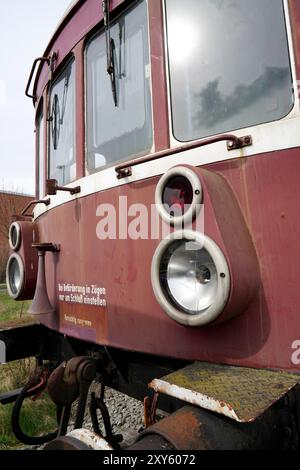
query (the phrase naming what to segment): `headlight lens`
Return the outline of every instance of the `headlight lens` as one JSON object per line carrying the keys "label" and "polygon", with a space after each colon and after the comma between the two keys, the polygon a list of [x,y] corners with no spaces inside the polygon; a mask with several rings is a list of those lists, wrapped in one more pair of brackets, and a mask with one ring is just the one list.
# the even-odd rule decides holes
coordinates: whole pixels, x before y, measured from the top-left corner
{"label": "headlight lens", "polygon": [[174,217],[181,216],[188,210],[192,203],[193,199],[193,188],[191,184],[187,178],[183,176],[179,175],[171,178],[167,181],[162,193],[162,202],[167,212]]}
{"label": "headlight lens", "polygon": [[16,251],[20,248],[21,242],[21,230],[20,226],[17,222],[13,222],[10,226],[9,231],[9,244],[11,249],[15,251]]}
{"label": "headlight lens", "polygon": [[197,314],[211,306],[217,293],[218,283],[218,276],[215,264],[212,258],[206,249],[202,247],[199,243],[191,241],[177,241],[170,245],[162,258],[160,269],[160,275],[162,282],[164,288],[169,295],[171,300],[180,308],[190,314]]}
{"label": "headlight lens", "polygon": [[208,237],[195,231],[185,230],[186,231],[173,233],[170,239],[163,240],[158,247],[153,257],[151,278],[153,290],[158,302],[168,315],[181,324],[192,326],[199,326],[211,323],[223,312],[230,294],[230,274],[226,259],[219,247]]}
{"label": "headlight lens", "polygon": [[20,283],[21,279],[20,268],[18,262],[17,263],[16,259],[13,259],[10,266],[9,278],[9,282],[12,290],[14,294],[18,292],[20,288]]}
{"label": "headlight lens", "polygon": [[6,275],[6,279],[7,287],[9,294],[12,298],[17,299],[20,295],[23,289],[24,283],[24,267],[23,262],[20,256],[14,253],[10,257],[7,264]]}
{"label": "headlight lens", "polygon": [[181,166],[177,166],[167,171],[160,179],[157,185],[155,193],[155,201],[157,210],[161,217],[167,224],[184,226],[185,221],[189,226],[192,221],[200,212],[202,200],[202,186],[197,172],[190,168]]}

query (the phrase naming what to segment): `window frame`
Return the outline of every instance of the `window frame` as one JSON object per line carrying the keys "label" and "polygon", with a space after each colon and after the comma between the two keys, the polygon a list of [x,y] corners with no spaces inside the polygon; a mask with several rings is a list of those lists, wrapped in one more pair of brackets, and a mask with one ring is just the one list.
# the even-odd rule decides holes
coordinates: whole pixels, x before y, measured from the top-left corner
{"label": "window frame", "polygon": [[[36,159],[36,182],[35,186],[36,190],[36,195],[37,199],[45,197],[46,189],[46,177],[47,173],[46,164],[46,150],[45,145],[47,141],[46,133],[45,112],[44,98],[45,97],[41,96],[36,109],[35,118],[35,128],[36,136],[35,145],[36,153],[35,151]],[[40,146],[41,124],[42,126],[42,140],[41,145],[42,149],[43,171],[43,175],[41,178],[40,172],[41,167],[40,163],[41,161]],[[43,180],[43,191],[41,191],[41,179]]]}

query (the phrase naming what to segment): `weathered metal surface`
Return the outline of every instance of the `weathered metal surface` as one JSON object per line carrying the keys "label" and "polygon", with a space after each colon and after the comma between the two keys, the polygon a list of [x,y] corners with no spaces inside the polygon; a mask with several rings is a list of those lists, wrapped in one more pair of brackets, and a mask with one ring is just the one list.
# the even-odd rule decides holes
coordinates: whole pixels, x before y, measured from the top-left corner
{"label": "weathered metal surface", "polygon": [[228,134],[224,134],[205,139],[199,140],[189,143],[184,144],[183,146],[177,147],[152,154],[136,159],[128,161],[119,165],[114,168],[117,174],[117,178],[120,179],[130,176],[132,173],[131,167],[135,166],[152,161],[157,160],[168,155],[177,154],[181,152],[210,145],[218,142],[225,141],[227,142],[227,149],[232,150],[239,149],[247,146],[252,145],[252,136],[246,136],[238,138],[234,135]]}
{"label": "weathered metal surface", "polygon": [[77,429],[70,432],[69,435],[70,436],[75,438],[86,444],[90,449],[95,450],[113,450],[113,449],[109,443],[104,439],[98,435],[91,431],[84,429]]}
{"label": "weathered metal surface", "polygon": [[198,418],[197,411],[191,407],[184,407],[146,430],[144,436],[151,434],[157,434],[162,437],[168,442],[171,443],[174,448],[178,450],[182,449],[189,450],[203,448],[201,422]]}
{"label": "weathered metal surface", "polygon": [[59,252],[60,250],[60,245],[58,244],[54,244],[50,242],[45,242],[47,243],[34,243],[33,242],[32,247],[38,250],[38,252],[53,252],[51,253]]}
{"label": "weathered metal surface", "polygon": [[[295,449],[297,444],[297,435],[288,437],[281,422],[285,421],[285,425],[289,424],[283,410],[278,410],[274,413],[266,413],[261,419],[249,424],[240,424],[222,417],[191,406],[186,406],[157,423],[138,435],[136,442],[125,448],[125,451],[150,450],[248,450]],[[45,450],[113,450],[111,446],[100,436],[84,429],[78,429],[63,437],[59,437],[45,446]]]}
{"label": "weathered metal surface", "polygon": [[113,449],[105,439],[98,435],[93,432],[86,429],[77,429],[72,431],[65,436],[59,437],[48,444],[43,448],[46,450],[93,450],[112,451]]}
{"label": "weathered metal surface", "polygon": [[50,198],[49,198],[45,200],[34,200],[28,203],[22,211],[21,214],[21,216],[30,217],[32,217],[32,212],[31,214],[27,214],[28,209],[34,205],[41,204],[45,204],[43,205],[48,206],[50,203]]}
{"label": "weathered metal surface", "polygon": [[[166,444],[176,450],[237,450],[296,449],[297,443],[297,431],[291,420],[287,415],[286,410],[280,409],[266,412],[262,417],[251,423],[238,423],[232,420],[225,419],[224,417],[193,406],[185,406],[142,432],[138,437],[138,446],[134,445],[128,449],[152,449],[150,438],[159,437],[162,445],[156,449],[168,448]],[[289,432],[285,433],[288,426]]]}
{"label": "weathered metal surface", "polygon": [[66,434],[70,418],[72,405],[78,397],[78,401],[74,425],[74,429],[78,429],[82,427],[89,388],[92,381],[95,377],[96,371],[96,363],[92,358],[83,356],[78,356],[70,359],[69,361],[61,363],[51,374],[48,381],[47,388],[49,395],[59,410],[59,425],[58,436],[62,436]]}
{"label": "weathered metal surface", "polygon": [[[153,178],[101,192],[58,206],[37,219],[41,242],[50,240],[62,246],[58,261],[50,254],[46,261],[46,270],[48,295],[56,313],[41,319],[46,325],[63,333],[80,339],[130,350],[190,360],[197,360],[253,367],[276,368],[300,372],[299,365],[292,361],[293,350],[292,346],[300,329],[300,319],[297,307],[300,303],[300,292],[297,286],[299,266],[290,260],[300,258],[300,246],[298,242],[300,227],[298,200],[300,163],[298,148],[236,161],[218,163],[210,166],[209,170],[214,170],[230,185],[236,201],[229,197],[231,191],[224,192],[225,185],[213,185],[213,171],[209,191],[205,191],[205,206],[204,219],[205,233],[217,242],[235,268],[232,278],[234,293],[228,305],[228,315],[236,313],[242,302],[247,305],[239,316],[229,321],[206,328],[183,328],[169,318],[158,305],[152,290],[150,278],[152,257],[159,241],[154,239],[122,240],[97,239],[96,228],[99,221],[97,210],[100,204],[112,204],[116,209],[116,218],[127,217],[126,208],[135,203],[142,203],[149,207],[154,201],[154,193],[158,178]],[[63,283],[82,286],[95,284],[106,289],[105,304],[92,305],[61,301],[58,285]],[[259,263],[259,279],[255,276],[250,262],[256,261],[241,246],[242,227],[238,218],[233,217],[232,209],[238,202],[246,222],[243,226],[245,237],[250,231]],[[119,204],[119,196],[127,196],[127,206],[123,209]],[[251,299],[249,292],[256,290],[258,281],[260,286],[256,297]]]}
{"label": "weathered metal surface", "polygon": [[289,0],[289,6],[291,22],[293,38],[294,46],[295,58],[296,66],[297,78],[299,81],[300,73],[300,5],[298,0]]}
{"label": "weathered metal surface", "polygon": [[71,405],[79,396],[79,402],[77,408],[77,412],[75,422],[75,428],[80,428],[82,425],[88,390],[90,385],[96,374],[96,362],[90,357],[79,356],[71,359],[67,362],[64,362],[57,367],[52,373],[48,381],[48,393],[56,405],[65,407]]}
{"label": "weathered metal surface", "polygon": [[[253,151],[261,155],[236,159],[212,164],[209,169],[220,174],[232,189],[235,201],[240,207],[244,219],[243,232],[249,231],[259,260],[260,284],[258,295],[254,298],[248,294],[257,286],[257,274],[252,275],[249,258],[240,244],[241,229],[227,204],[222,186],[212,187],[211,195],[205,194],[205,233],[219,243],[237,269],[233,281],[233,294],[228,305],[227,318],[242,310],[240,316],[221,325],[193,330],[181,327],[166,317],[154,298],[150,281],[151,260],[157,244],[156,240],[99,240],[96,235],[97,209],[102,202],[118,208],[118,196],[128,196],[128,204],[142,203],[149,207],[153,200],[158,177],[150,178],[120,187],[97,192],[97,186],[86,178],[82,183],[95,189],[95,193],[71,201],[51,210],[38,219],[42,241],[52,240],[62,245],[59,261],[51,255],[46,260],[47,285],[51,302],[55,307],[55,313],[42,320],[49,326],[70,336],[114,347],[191,360],[200,360],[258,367],[287,369],[300,372],[300,366],[292,359],[294,343],[300,330],[300,292],[298,288],[299,266],[292,260],[300,258],[299,234],[300,230],[298,197],[300,164],[298,148],[270,153],[270,150],[284,147],[256,146],[257,142],[273,142],[274,138],[271,127],[264,125],[252,129],[255,136]],[[102,18],[101,5],[97,0],[78,3],[63,22],[50,42],[46,55],[56,49],[59,54],[57,67],[62,63],[75,45],[76,69],[77,131],[76,135],[77,177],[84,176],[84,88],[83,84],[84,62],[84,38]],[[162,2],[150,1],[149,14],[154,122],[154,146],[156,151],[168,149],[169,141],[163,27]],[[97,284],[106,289],[106,304],[98,306],[61,301],[58,285],[63,282],[81,286]],[[35,89],[40,98],[48,80],[48,68],[45,64],[39,71]],[[276,123],[282,127],[283,135],[293,142],[292,125],[295,118]],[[297,0],[290,0],[291,12],[295,13],[294,32],[298,38],[299,8]],[[114,0],[111,8],[120,7],[122,1]],[[223,151],[217,159],[228,158],[227,150]],[[44,116],[46,116],[46,98],[44,94]]]}
{"label": "weathered metal surface", "polygon": [[123,436],[119,434],[113,434],[112,430],[112,426],[108,409],[105,403],[104,398],[104,391],[105,387],[102,383],[100,396],[96,396],[94,392],[91,393],[89,408],[92,423],[94,432],[98,435],[102,435],[99,425],[97,413],[97,410],[99,410],[101,414],[101,418],[104,426],[105,432],[105,440],[111,445],[114,450],[118,450],[120,448],[118,443],[123,440]]}
{"label": "weathered metal surface", "polygon": [[137,441],[125,450],[133,451],[148,450],[146,451],[154,450],[158,451],[159,450],[174,450],[174,446],[160,435],[158,434],[150,434],[142,437],[144,438],[142,439]]}
{"label": "weathered metal surface", "polygon": [[[29,313],[32,315],[36,315],[56,313],[49,300],[47,289],[46,279],[45,272],[45,257],[46,251],[48,251],[45,245],[51,245],[53,244],[42,243],[44,244],[37,244],[38,250],[38,270],[36,286],[34,297],[29,309]],[[46,249],[42,249],[40,245],[43,245]]]}
{"label": "weathered metal surface", "polygon": [[68,187],[58,185],[58,183],[56,179],[47,179],[46,182],[46,191],[48,195],[56,195],[57,193],[57,191],[63,191],[68,192],[72,195],[80,193],[81,188],[78,186],[70,188]]}
{"label": "weathered metal surface", "polygon": [[145,428],[147,428],[155,423],[156,414],[158,401],[159,393],[155,393],[152,399],[152,401],[150,401],[150,397],[146,396],[144,399],[144,424]]}
{"label": "weathered metal surface", "polygon": [[154,143],[155,151],[159,151],[170,147],[169,118],[168,118],[167,79],[166,73],[164,35],[164,25],[163,2],[159,1],[148,1],[149,26],[150,55],[152,76],[151,83],[152,91],[153,125]]}
{"label": "weathered metal surface", "polygon": [[234,367],[196,362],[195,363],[160,379],[154,379],[148,386],[154,390],[208,410],[221,414],[239,422],[251,422],[261,415],[300,382],[300,376],[277,371],[273,371]]}

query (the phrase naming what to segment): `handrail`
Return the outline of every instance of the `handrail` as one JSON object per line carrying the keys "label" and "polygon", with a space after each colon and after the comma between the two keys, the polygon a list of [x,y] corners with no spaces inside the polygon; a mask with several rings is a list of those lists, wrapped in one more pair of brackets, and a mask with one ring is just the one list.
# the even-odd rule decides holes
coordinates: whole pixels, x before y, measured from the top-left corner
{"label": "handrail", "polygon": [[50,57],[39,57],[34,60],[31,70],[28,80],[27,85],[25,90],[25,94],[26,96],[35,100],[35,95],[31,95],[29,92],[29,90],[32,80],[35,70],[37,63],[41,61],[46,62],[47,62],[48,66],[50,65]]}
{"label": "handrail", "polygon": [[49,198],[45,200],[34,200],[28,203],[23,210],[22,209],[21,215],[27,217],[25,216],[32,217],[32,214],[25,214],[32,205],[43,204],[47,206],[50,204],[50,198]]}
{"label": "handrail", "polygon": [[115,167],[115,170],[117,174],[117,178],[121,179],[132,175],[132,167],[148,162],[153,161],[165,156],[172,155],[185,151],[190,150],[201,147],[211,144],[223,141],[227,141],[227,150],[230,151],[252,145],[253,141],[251,135],[240,137],[230,134],[225,134],[213,137],[203,140],[198,140],[191,143],[174,148],[165,150],[134,160],[129,161],[121,164]]}
{"label": "handrail", "polygon": [[55,60],[56,62],[58,56],[57,52],[53,51],[52,52],[49,57],[39,57],[34,60],[28,80],[27,85],[25,91],[25,95],[30,98],[34,100],[36,99],[36,96],[29,93],[29,90],[35,70],[37,63],[41,61],[42,62],[46,62],[50,69],[50,82],[52,81],[52,77],[54,72],[54,68]]}

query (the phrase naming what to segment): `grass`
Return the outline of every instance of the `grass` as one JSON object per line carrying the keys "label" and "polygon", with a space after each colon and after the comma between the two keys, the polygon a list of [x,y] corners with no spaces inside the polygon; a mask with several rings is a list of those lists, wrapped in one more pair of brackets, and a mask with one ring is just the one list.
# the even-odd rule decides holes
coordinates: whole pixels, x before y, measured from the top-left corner
{"label": "grass", "polygon": [[[25,400],[23,406],[20,420],[22,429],[26,434],[34,436],[47,433],[56,429],[55,406],[45,392],[35,402],[30,398]],[[0,365],[0,393],[18,388],[24,386],[27,382],[29,377],[34,370],[35,366],[35,358],[28,358],[2,365]],[[21,325],[34,319],[27,312],[30,302],[18,302],[11,299],[6,292],[0,289],[0,328],[11,326]],[[4,406],[0,404],[0,450],[15,449],[24,446],[17,441],[12,432],[11,427],[11,415],[13,404],[6,405]]]}
{"label": "grass", "polygon": [[16,301],[10,298],[6,291],[1,288],[2,285],[0,285],[0,327],[6,326],[14,326],[18,324],[22,324],[29,321],[34,321],[34,317],[30,316],[27,312],[30,305],[30,301]]}
{"label": "grass", "polygon": [[[35,436],[47,433],[53,431],[57,427],[56,420],[56,410],[55,406],[46,393],[45,393],[33,401],[31,397],[25,400],[22,409],[20,422],[22,430],[28,435]],[[0,366],[0,392],[7,391],[21,387],[27,382],[29,375],[33,372],[35,365],[35,358],[28,358]],[[13,404],[4,405],[0,405],[0,450],[4,450],[15,449],[19,447],[24,447],[24,445],[17,441],[11,430],[11,416]]]}
{"label": "grass", "polygon": [[[35,436],[46,434],[56,429],[55,410],[53,405],[49,398],[45,398],[34,402],[28,400],[24,402],[24,404],[20,421],[21,423],[21,428],[26,435]],[[0,408],[0,451],[5,450],[18,450],[18,448],[24,448],[24,445],[17,441],[11,430],[11,414],[13,405],[5,405],[3,412]]]}

